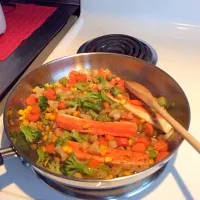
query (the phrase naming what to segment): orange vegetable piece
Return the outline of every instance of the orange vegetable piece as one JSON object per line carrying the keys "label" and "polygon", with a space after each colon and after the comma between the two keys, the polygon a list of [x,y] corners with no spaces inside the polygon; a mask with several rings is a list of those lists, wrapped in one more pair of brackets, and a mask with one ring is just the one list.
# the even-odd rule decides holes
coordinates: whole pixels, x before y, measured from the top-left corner
{"label": "orange vegetable piece", "polygon": [[62,101],[58,103],[58,109],[61,110],[66,108],[65,102],[63,101]]}
{"label": "orange vegetable piece", "polygon": [[111,140],[115,140],[115,137],[111,135],[105,135],[106,140],[109,140],[107,141]]}
{"label": "orange vegetable piece", "polygon": [[165,158],[169,155],[169,152],[167,151],[162,151],[164,152],[159,152],[156,158],[156,162],[159,162]]}
{"label": "orange vegetable piece", "polygon": [[140,142],[140,143],[133,144],[135,145],[132,147],[132,151],[137,152],[145,153],[144,152],[146,151],[146,147],[145,144]]}
{"label": "orange vegetable piece", "polygon": [[40,113],[41,110],[39,106],[38,105],[34,105],[31,110],[31,112],[30,110],[31,114],[34,114],[32,115]]}
{"label": "orange vegetable piece", "polygon": [[141,101],[136,99],[128,101],[133,105],[139,106],[143,106],[145,104]]}
{"label": "orange vegetable piece", "polygon": [[[132,137],[136,135],[137,131],[137,124],[133,123],[125,122],[104,122],[89,120],[82,119],[77,117],[72,117],[72,116],[60,113],[59,112],[56,118],[56,123],[58,127],[68,130],[72,130],[74,129],[80,132],[86,132],[91,134],[102,135],[110,135],[120,137]],[[84,125],[87,124],[87,129],[84,128]]]}
{"label": "orange vegetable piece", "polygon": [[88,164],[89,167],[92,168],[98,168],[99,164],[99,161],[94,159],[91,159]]}
{"label": "orange vegetable piece", "polygon": [[38,120],[40,116],[40,113],[36,114],[34,114],[28,113],[27,118],[30,122],[34,122]]}
{"label": "orange vegetable piece", "polygon": [[147,149],[147,147],[148,147],[150,142],[148,138],[146,137],[142,137],[142,136],[138,138],[137,141],[139,143],[143,143]]}
{"label": "orange vegetable piece", "polygon": [[152,126],[153,125],[147,122],[146,124],[145,122],[144,129],[144,130],[147,136],[151,136],[149,137],[153,136],[154,132],[154,127]]}
{"label": "orange vegetable piece", "polygon": [[55,149],[55,147],[54,143],[50,143],[52,144],[48,144],[45,148],[46,152],[49,153],[53,153]]}
{"label": "orange vegetable piece", "polygon": [[116,137],[116,139],[115,139],[118,145],[118,146],[127,147],[129,143],[127,138],[121,137]]}
{"label": "orange vegetable piece", "polygon": [[50,100],[54,100],[56,94],[54,90],[50,88],[49,88],[43,92],[43,94],[46,98]]}
{"label": "orange vegetable piece", "polygon": [[29,96],[26,100],[27,105],[32,106],[36,104],[36,98],[35,97],[31,95],[32,96]]}
{"label": "orange vegetable piece", "polygon": [[78,81],[86,82],[87,80],[87,78],[86,74],[79,74],[76,78],[77,82]]}
{"label": "orange vegetable piece", "polygon": [[163,140],[160,140],[156,142],[155,141],[154,145],[153,145],[155,150],[159,152],[163,152],[168,151],[168,145],[167,141]]}
{"label": "orange vegetable piece", "polygon": [[108,146],[108,140],[107,140],[103,138],[99,138],[98,140],[100,145],[103,145]]}

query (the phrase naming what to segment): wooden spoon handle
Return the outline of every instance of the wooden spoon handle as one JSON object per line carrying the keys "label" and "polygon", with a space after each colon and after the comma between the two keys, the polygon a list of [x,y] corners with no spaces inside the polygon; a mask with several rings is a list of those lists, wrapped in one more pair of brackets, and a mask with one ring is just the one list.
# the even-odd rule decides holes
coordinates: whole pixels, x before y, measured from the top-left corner
{"label": "wooden spoon handle", "polygon": [[186,129],[180,124],[169,114],[161,107],[160,106],[156,101],[154,101],[152,102],[152,106],[166,121],[174,127],[176,131],[182,135],[200,154],[200,144]]}

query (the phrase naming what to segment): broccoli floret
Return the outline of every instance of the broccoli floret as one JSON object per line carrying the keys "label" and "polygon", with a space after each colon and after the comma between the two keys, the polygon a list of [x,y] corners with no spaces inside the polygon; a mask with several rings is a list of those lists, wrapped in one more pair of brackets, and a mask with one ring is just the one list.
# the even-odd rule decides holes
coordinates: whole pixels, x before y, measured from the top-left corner
{"label": "broccoli floret", "polygon": [[102,101],[101,94],[97,92],[88,92],[87,94],[83,95],[79,98],[81,101],[82,102],[86,101],[90,101],[94,103],[101,102]]}
{"label": "broccoli floret", "polygon": [[102,107],[102,104],[100,103],[94,103],[86,101],[85,102],[84,101],[82,105],[84,109],[85,108],[91,109],[95,111],[101,111]]}
{"label": "broccoli floret", "polygon": [[59,160],[53,159],[54,160],[50,160],[47,165],[46,168],[49,169],[49,170],[59,174],[61,173],[60,170],[60,164]]}
{"label": "broccoli floret", "polygon": [[117,87],[113,87],[113,89],[112,87],[110,91],[113,96],[117,96],[118,94],[122,94],[125,92]]}
{"label": "broccoli floret", "polygon": [[47,162],[51,159],[50,158],[49,154],[43,151],[42,148],[38,148],[37,151],[38,157],[37,164],[41,164],[42,165],[45,161],[45,163],[49,163]]}
{"label": "broccoli floret", "polygon": [[26,126],[20,126],[20,130],[22,131],[25,136],[26,140],[30,143],[34,143],[38,142],[41,138],[42,135],[40,131],[38,130],[31,129],[30,127]]}
{"label": "broccoli floret", "polygon": [[44,111],[45,111],[48,105],[48,99],[44,96],[40,96],[38,100],[38,104],[43,112]]}
{"label": "broccoli floret", "polygon": [[63,86],[67,86],[65,85],[69,82],[68,81],[67,77],[62,77],[59,81]]}
{"label": "broccoli floret", "polygon": [[96,119],[99,121],[107,122],[111,121],[111,120],[108,116],[107,114],[103,114],[101,115]]}
{"label": "broccoli floret", "polygon": [[79,82],[75,84],[75,87],[79,90],[84,91],[88,91],[88,88],[86,83],[82,82]]}
{"label": "broccoli floret", "polygon": [[89,168],[87,164],[78,160],[76,157],[77,156],[73,153],[71,153],[67,160],[64,161],[64,165],[62,166],[60,170],[61,172],[62,173],[67,176],[72,177],[75,173],[80,172],[78,173],[89,175],[93,175],[96,171],[95,169]]}
{"label": "broccoli floret", "polygon": [[72,130],[71,135],[74,140],[81,143],[85,141],[84,140],[78,132],[74,130]]}

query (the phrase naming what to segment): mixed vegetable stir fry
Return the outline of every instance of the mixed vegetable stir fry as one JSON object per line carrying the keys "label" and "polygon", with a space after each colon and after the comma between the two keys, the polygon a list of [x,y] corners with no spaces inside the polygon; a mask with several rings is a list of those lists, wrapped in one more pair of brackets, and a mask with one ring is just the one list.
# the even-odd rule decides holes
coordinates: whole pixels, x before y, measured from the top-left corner
{"label": "mixed vegetable stir fry", "polygon": [[[173,129],[166,121],[153,110],[127,91],[122,80],[107,69],[95,70],[86,71],[71,71],[68,77],[64,77],[55,83],[47,83],[43,85],[39,85],[34,88],[31,95],[26,100],[27,108],[19,110],[20,130],[19,134],[23,134],[33,150],[37,152],[38,157],[37,164],[53,172],[80,179],[111,179],[117,177],[130,175],[141,171],[160,161],[169,155],[169,148],[166,136],[172,133]],[[167,102],[164,97],[159,97],[157,102],[166,109],[168,108]]]}

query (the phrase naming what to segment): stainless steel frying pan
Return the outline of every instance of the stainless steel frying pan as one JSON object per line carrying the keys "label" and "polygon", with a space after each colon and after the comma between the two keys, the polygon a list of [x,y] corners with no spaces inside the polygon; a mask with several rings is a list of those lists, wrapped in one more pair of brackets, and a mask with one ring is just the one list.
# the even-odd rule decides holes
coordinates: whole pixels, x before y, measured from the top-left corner
{"label": "stainless steel frying pan", "polygon": [[144,85],[152,92],[154,96],[164,96],[171,102],[175,102],[176,106],[168,112],[176,119],[188,130],[190,119],[190,110],[188,101],[183,91],[173,78],[157,67],[141,60],[130,57],[117,54],[103,53],[92,53],[88,54],[80,54],[58,59],[42,66],[33,71],[20,81],[18,85],[13,89],[6,103],[4,114],[4,123],[5,131],[12,147],[1,151],[3,157],[8,153],[10,154],[14,151],[18,156],[30,164],[33,169],[42,175],[65,185],[72,187],[93,190],[95,189],[102,190],[119,187],[131,184],[149,177],[165,165],[171,158],[183,141],[182,137],[175,133],[169,138],[169,142],[172,153],[165,159],[159,163],[137,174],[109,180],[80,180],[67,178],[66,176],[56,174],[41,167],[36,164],[37,156],[35,152],[31,150],[30,146],[25,141],[18,139],[12,137],[12,133],[19,130],[18,110],[25,107],[25,99],[32,91],[32,90],[36,85],[58,81],[62,77],[68,74],[71,70],[78,70],[82,68],[91,69],[108,68],[123,79],[128,80],[134,80]]}

